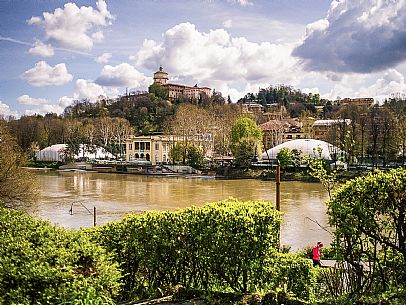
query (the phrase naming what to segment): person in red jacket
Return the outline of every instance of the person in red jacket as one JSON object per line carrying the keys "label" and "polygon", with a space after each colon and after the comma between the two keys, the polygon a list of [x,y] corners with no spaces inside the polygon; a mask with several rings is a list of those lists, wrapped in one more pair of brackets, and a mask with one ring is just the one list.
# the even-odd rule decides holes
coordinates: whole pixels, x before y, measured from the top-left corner
{"label": "person in red jacket", "polygon": [[313,265],[314,267],[318,266],[322,267],[321,266],[320,260],[322,255],[320,250],[323,246],[323,243],[321,242],[317,242],[317,244],[314,248],[313,246],[312,253]]}

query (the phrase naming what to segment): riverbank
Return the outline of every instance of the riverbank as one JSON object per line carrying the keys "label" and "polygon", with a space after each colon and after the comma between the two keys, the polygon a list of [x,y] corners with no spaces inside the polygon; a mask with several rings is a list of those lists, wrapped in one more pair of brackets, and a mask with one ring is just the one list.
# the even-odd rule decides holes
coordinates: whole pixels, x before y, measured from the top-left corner
{"label": "riverbank", "polygon": [[[122,162],[106,164],[93,164],[81,162],[66,164],[59,162],[32,162],[28,165],[30,169],[41,170],[79,171],[81,172],[85,171],[90,172],[128,174],[152,176],[173,177],[199,178],[232,180],[237,179],[248,179],[275,180],[275,169],[266,169],[254,166],[246,169],[241,169],[230,167],[219,167],[211,169],[201,170],[197,170],[187,166],[153,165],[129,165]],[[319,182],[318,180],[309,174],[306,168],[281,171],[281,181]],[[370,170],[353,170],[337,171],[337,179],[342,182],[364,175]]]}

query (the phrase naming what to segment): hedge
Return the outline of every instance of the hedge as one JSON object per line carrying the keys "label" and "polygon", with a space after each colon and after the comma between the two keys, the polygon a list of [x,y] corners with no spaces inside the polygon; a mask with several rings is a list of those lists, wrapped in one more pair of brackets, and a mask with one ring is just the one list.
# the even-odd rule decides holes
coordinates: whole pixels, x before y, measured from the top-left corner
{"label": "hedge", "polygon": [[109,304],[119,291],[119,282],[121,275],[116,262],[112,262],[103,248],[91,242],[86,234],[80,231],[74,231],[56,227],[46,222],[31,217],[20,211],[0,208],[0,304],[83,304],[87,301],[93,304]]}
{"label": "hedge", "polygon": [[158,212],[152,211],[137,215],[133,214],[118,222],[114,222],[92,230],[93,239],[114,254],[125,275],[122,294],[126,299],[150,298],[169,293],[178,283],[189,289],[202,289],[212,291],[256,292],[261,289],[287,291],[292,295],[302,299],[309,300],[313,297],[314,275],[309,261],[296,255],[291,254],[283,255],[278,253],[281,216],[272,203],[261,201],[240,202],[234,198],[208,204],[202,207],[192,207],[174,212]]}

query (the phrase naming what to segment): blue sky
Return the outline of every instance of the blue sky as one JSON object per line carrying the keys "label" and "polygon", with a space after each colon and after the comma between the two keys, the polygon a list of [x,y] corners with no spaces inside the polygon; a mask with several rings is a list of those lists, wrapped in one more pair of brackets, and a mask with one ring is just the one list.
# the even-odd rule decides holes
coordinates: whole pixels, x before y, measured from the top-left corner
{"label": "blue sky", "polygon": [[152,82],[152,74],[162,65],[174,83],[209,86],[231,97],[234,102],[248,92],[257,92],[259,88],[280,84],[291,85],[305,92],[313,92],[330,99],[350,97],[373,97],[380,101],[394,94],[406,94],[405,76],[406,72],[406,1],[352,0],[333,1],[319,0],[205,0],[114,0],[73,1],[51,0],[0,0],[0,115],[20,116],[26,114],[54,112],[59,113],[75,99],[87,98],[94,101],[100,96],[116,97],[127,90],[145,90]]}

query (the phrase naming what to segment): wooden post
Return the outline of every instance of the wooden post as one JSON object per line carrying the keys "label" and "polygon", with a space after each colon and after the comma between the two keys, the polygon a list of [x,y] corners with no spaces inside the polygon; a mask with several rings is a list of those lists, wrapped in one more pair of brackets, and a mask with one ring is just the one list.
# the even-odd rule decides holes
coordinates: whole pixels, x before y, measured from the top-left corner
{"label": "wooden post", "polygon": [[280,210],[280,161],[278,160],[276,172],[276,208],[279,212]]}
{"label": "wooden post", "polygon": [[95,228],[96,224],[96,208],[94,205],[93,216],[93,225]]}

